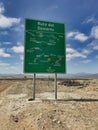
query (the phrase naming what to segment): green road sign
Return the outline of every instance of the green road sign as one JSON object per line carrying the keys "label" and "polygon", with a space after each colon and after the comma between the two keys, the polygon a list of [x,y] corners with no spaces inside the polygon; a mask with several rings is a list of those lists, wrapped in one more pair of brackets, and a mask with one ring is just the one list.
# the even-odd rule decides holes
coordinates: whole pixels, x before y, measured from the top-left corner
{"label": "green road sign", "polygon": [[27,73],[64,73],[66,72],[65,61],[65,29],[64,24],[60,23],[49,22],[45,21],[36,20],[26,19],[25,24],[25,47],[24,64],[24,72]]}

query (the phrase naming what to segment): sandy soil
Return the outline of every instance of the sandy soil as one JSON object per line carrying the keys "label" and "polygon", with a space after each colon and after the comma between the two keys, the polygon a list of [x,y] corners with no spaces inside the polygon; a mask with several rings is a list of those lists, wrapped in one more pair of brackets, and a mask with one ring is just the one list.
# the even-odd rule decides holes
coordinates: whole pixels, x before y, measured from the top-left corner
{"label": "sandy soil", "polygon": [[50,80],[43,80],[37,79],[36,84],[36,100],[34,101],[28,101],[28,99],[32,97],[33,91],[33,80],[27,79],[29,80],[2,80],[4,79],[0,80],[0,130],[98,130],[98,79],[74,80],[68,80],[70,81],[64,80],[58,80],[58,99],[56,102],[54,99],[54,84],[53,80],[49,79]]}

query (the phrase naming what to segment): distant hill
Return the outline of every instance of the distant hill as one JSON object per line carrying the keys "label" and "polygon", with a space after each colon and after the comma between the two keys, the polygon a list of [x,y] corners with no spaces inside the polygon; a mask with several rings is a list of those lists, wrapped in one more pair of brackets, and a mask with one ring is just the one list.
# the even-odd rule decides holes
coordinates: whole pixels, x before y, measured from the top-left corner
{"label": "distant hill", "polygon": [[[77,73],[75,74],[57,74],[57,77],[60,78],[78,78],[76,79],[81,78],[98,78],[98,73],[94,74],[88,73]],[[29,78],[33,78],[33,74],[0,74],[0,79],[4,78],[2,79],[6,78],[5,79],[7,78],[8,79],[18,79],[26,77],[25,76]],[[53,78],[54,76],[54,74],[36,74],[36,77],[41,78]]]}
{"label": "distant hill", "polygon": [[61,75],[62,79],[63,77],[66,78],[98,78],[98,73],[94,74],[88,73],[78,73],[74,74],[71,74]]}

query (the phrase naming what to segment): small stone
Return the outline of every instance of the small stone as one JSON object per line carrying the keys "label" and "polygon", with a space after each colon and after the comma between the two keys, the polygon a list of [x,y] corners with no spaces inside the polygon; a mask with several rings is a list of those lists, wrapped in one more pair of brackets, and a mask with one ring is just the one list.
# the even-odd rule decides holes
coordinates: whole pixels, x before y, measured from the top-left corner
{"label": "small stone", "polygon": [[56,122],[59,124],[61,124],[61,121]]}
{"label": "small stone", "polygon": [[13,121],[18,122],[18,118],[17,117],[13,119],[15,120]]}
{"label": "small stone", "polygon": [[40,118],[36,119],[39,120],[40,120]]}
{"label": "small stone", "polygon": [[53,122],[56,122],[57,120],[58,119],[53,119]]}
{"label": "small stone", "polygon": [[44,128],[44,127],[43,125],[41,129],[43,130]]}
{"label": "small stone", "polygon": [[19,120],[17,116],[11,115],[11,119],[15,122],[18,122]]}

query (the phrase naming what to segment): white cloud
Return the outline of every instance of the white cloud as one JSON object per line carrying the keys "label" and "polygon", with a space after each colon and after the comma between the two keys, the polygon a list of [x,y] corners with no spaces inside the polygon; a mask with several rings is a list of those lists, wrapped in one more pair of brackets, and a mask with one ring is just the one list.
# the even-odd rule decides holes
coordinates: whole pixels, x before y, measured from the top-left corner
{"label": "white cloud", "polygon": [[11,65],[7,63],[5,63],[0,61],[0,67],[6,67]]}
{"label": "white cloud", "polygon": [[22,54],[20,57],[20,59],[23,61],[24,58]]}
{"label": "white cloud", "polygon": [[88,38],[88,36],[84,35],[86,34],[80,33],[78,34],[74,37],[75,39],[80,41],[83,42],[87,40]]}
{"label": "white cloud", "polygon": [[77,40],[81,42],[83,42],[87,40],[88,40],[89,37],[87,36],[83,33],[81,33],[77,31],[71,31],[73,32],[69,32],[67,35],[67,38],[71,38]]}
{"label": "white cloud", "polygon": [[93,16],[86,18],[83,22],[83,24],[88,24],[90,23],[94,24],[98,23],[98,20]]}
{"label": "white cloud", "polygon": [[11,57],[11,55],[5,52],[3,48],[2,50],[0,47],[0,57]]}
{"label": "white cloud", "polygon": [[19,24],[19,25],[11,29],[16,32],[20,32],[24,31],[24,25],[23,24]]}
{"label": "white cloud", "polygon": [[83,48],[82,53],[87,55],[91,53],[92,51],[89,49],[84,49]]}
{"label": "white cloud", "polygon": [[12,52],[19,53],[23,53],[24,52],[24,48],[21,44],[20,46],[14,46],[10,49],[14,51]]}
{"label": "white cloud", "polygon": [[81,63],[82,63],[86,64],[91,62],[92,61],[88,59],[86,60],[81,61]]}
{"label": "white cloud", "polygon": [[69,53],[75,53],[77,51],[75,49],[71,48],[66,48],[66,52]]}
{"label": "white cloud", "polygon": [[3,35],[8,35],[8,32],[6,31],[0,31],[0,34]]}
{"label": "white cloud", "polygon": [[5,9],[3,3],[0,2],[0,28],[7,28],[11,27],[20,23],[20,18],[13,18],[5,16],[4,13]]}
{"label": "white cloud", "polygon": [[91,36],[95,38],[96,39],[98,39],[98,26],[94,26],[91,30]]}
{"label": "white cloud", "polygon": [[72,48],[68,48],[66,49],[67,55],[66,54],[67,60],[71,60],[70,59],[81,57],[79,58],[86,58],[86,55],[83,54]]}
{"label": "white cloud", "polygon": [[68,33],[67,34],[67,38],[72,38],[78,34],[78,32],[77,31],[73,31]]}
{"label": "white cloud", "polygon": [[0,14],[2,14],[5,10],[4,6],[2,2],[0,2]]}
{"label": "white cloud", "polygon": [[12,43],[10,42],[3,42],[4,45],[10,45]]}
{"label": "white cloud", "polygon": [[93,17],[89,18],[88,18],[86,22],[86,23],[90,23],[95,22],[95,18]]}
{"label": "white cloud", "polygon": [[96,40],[93,41],[87,46],[93,50],[98,50],[98,41]]}
{"label": "white cloud", "polygon": [[7,17],[1,14],[0,17],[0,28],[8,28],[14,25],[16,25],[20,23],[20,18],[13,18]]}
{"label": "white cloud", "polygon": [[98,45],[97,45],[93,47],[94,50],[98,50]]}
{"label": "white cloud", "polygon": [[22,43],[21,42],[17,42],[17,46],[22,46]]}
{"label": "white cloud", "polygon": [[21,66],[16,66],[5,63],[2,63],[0,67],[0,73],[3,74],[17,74],[22,73],[22,66],[20,67]]}

